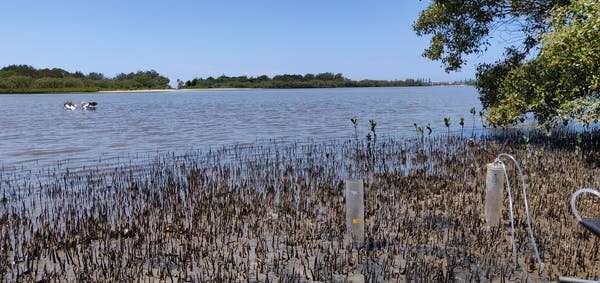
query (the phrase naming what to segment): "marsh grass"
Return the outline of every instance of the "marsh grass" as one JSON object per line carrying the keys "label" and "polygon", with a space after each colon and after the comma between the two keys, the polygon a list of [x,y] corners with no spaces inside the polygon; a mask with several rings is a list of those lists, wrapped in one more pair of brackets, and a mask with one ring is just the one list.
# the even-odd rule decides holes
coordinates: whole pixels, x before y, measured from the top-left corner
{"label": "marsh grass", "polygon": [[[164,153],[150,159],[101,162],[93,166],[66,170],[63,165],[36,171],[0,172],[0,226],[0,281],[225,281],[229,282],[286,281],[344,281],[359,278],[371,281],[479,281],[483,280],[514,281],[540,278],[528,245],[521,193],[515,190],[519,267],[513,260],[508,227],[487,229],[483,219],[485,165],[502,152],[512,153],[521,162],[528,176],[529,194],[537,238],[547,271],[553,280],[559,275],[600,278],[599,240],[578,226],[569,210],[568,200],[571,193],[578,187],[600,187],[599,170],[596,163],[599,150],[598,132],[579,134],[564,132],[549,137],[537,132],[505,131],[480,135],[477,139],[467,140],[455,135],[408,139],[379,136],[377,143],[347,139],[303,143],[297,142],[231,146],[179,155]],[[345,231],[343,183],[348,171],[365,176],[365,246],[354,249]],[[584,215],[599,214],[600,202],[582,197],[580,206]],[[506,209],[502,221],[508,225]]]}

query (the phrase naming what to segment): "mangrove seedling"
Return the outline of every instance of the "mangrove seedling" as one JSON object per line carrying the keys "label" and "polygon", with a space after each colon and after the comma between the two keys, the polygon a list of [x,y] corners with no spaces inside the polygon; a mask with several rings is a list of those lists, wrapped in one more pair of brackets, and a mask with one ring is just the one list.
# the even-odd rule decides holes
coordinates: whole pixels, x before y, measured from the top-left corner
{"label": "mangrove seedling", "polygon": [[432,133],[432,129],[429,123],[426,125],[426,128],[428,132],[428,136],[430,136]]}
{"label": "mangrove seedling", "polygon": [[367,143],[367,152],[370,153],[371,153],[371,149],[372,135],[373,134],[369,133],[366,135]]}
{"label": "mangrove seedling", "polygon": [[449,130],[451,123],[451,118],[449,117],[444,117],[444,123],[447,128],[447,132],[449,136]]}
{"label": "mangrove seedling", "polygon": [[414,122],[414,126],[418,136],[419,136],[421,142],[423,142],[424,136],[424,128],[420,126],[419,126],[415,123]]}
{"label": "mangrove seedling", "polygon": [[479,114],[483,129],[484,128],[486,128],[487,127],[484,122],[484,113],[483,111],[479,111]]}
{"label": "mangrove seedling", "polygon": [[376,143],[377,139],[376,128],[377,125],[376,121],[371,119],[370,121],[369,119],[370,127],[370,131],[372,132],[373,136],[373,143]]}
{"label": "mangrove seedling", "polygon": [[358,131],[357,133],[358,118],[355,116],[353,116],[350,120],[353,125],[355,134],[355,139],[358,140]]}
{"label": "mangrove seedling", "polygon": [[475,107],[474,107],[470,109],[470,113],[471,113],[473,118],[472,123],[472,135],[474,135],[475,129],[475,121],[477,112]]}
{"label": "mangrove seedling", "polygon": [[461,125],[461,138],[463,137],[465,121],[464,117],[460,117],[459,122],[460,127]]}

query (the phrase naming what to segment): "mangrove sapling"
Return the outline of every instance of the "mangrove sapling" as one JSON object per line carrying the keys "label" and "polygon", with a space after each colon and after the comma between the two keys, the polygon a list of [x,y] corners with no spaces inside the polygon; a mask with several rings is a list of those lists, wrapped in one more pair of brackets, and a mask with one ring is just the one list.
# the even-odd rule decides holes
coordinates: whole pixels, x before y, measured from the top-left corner
{"label": "mangrove sapling", "polygon": [[375,120],[371,119],[372,120],[369,120],[370,129],[370,133],[372,133],[372,140],[373,144],[370,149],[371,149],[371,156],[373,164],[374,165],[376,157],[375,152],[375,147],[377,143],[377,136],[376,129],[377,123]]}
{"label": "mangrove sapling", "polygon": [[470,109],[470,113],[472,114],[472,136],[476,135],[475,134],[475,124],[476,116],[477,112],[475,107],[474,107]]}
{"label": "mangrove sapling", "polygon": [[464,129],[465,121],[464,117],[461,116],[459,120],[459,124],[461,127],[461,138],[463,138]]}
{"label": "mangrove sapling", "polygon": [[446,126],[447,130],[447,137],[449,141],[450,138],[450,134],[451,118],[449,117],[444,117],[444,125]]}
{"label": "mangrove sapling", "polygon": [[350,119],[352,124],[354,128],[354,133],[355,141],[359,142],[358,141],[358,129],[357,131],[358,123],[358,118],[355,116],[354,116]]}
{"label": "mangrove sapling", "polygon": [[479,111],[480,120],[482,125],[482,128],[486,128],[487,127],[484,120],[485,120],[484,117],[484,113],[483,111]]}
{"label": "mangrove sapling", "polygon": [[373,141],[375,145],[377,141],[377,137],[376,130],[377,123],[376,121],[371,119],[370,121],[369,119],[370,129],[370,130],[373,135]]}
{"label": "mangrove sapling", "polygon": [[414,126],[417,133],[417,137],[418,136],[421,143],[422,144],[424,140],[424,131],[423,127],[419,126],[415,123],[414,122]]}
{"label": "mangrove sapling", "polygon": [[354,128],[354,134],[356,150],[356,156],[358,159],[358,157],[360,150],[360,144],[358,136],[358,118],[355,116],[351,118],[351,122]]}
{"label": "mangrove sapling", "polygon": [[[372,140],[373,140],[372,133],[368,133],[366,136],[367,144],[367,149],[366,153],[365,153],[367,157],[367,161],[370,163],[372,159],[373,152],[372,147],[373,149]],[[367,164],[365,165],[369,166],[371,165]]]}

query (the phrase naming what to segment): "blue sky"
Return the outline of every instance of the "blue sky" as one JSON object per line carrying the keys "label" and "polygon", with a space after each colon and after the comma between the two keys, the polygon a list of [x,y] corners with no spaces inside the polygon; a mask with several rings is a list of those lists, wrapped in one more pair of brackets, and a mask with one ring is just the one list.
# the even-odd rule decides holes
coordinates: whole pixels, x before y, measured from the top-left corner
{"label": "blue sky", "polygon": [[353,79],[383,79],[428,78],[435,80],[458,80],[473,77],[476,63],[495,60],[501,53],[501,49],[491,50],[484,55],[471,57],[468,65],[459,73],[445,73],[438,62],[431,62],[420,55],[429,39],[416,37],[411,25],[428,2],[397,0],[367,1],[344,0],[332,1],[315,0],[293,1],[278,0],[232,1],[156,1],[146,0],[66,1],[20,0],[3,2],[0,11],[0,66],[19,63],[29,64],[39,67],[61,67],[71,71],[78,70],[85,72],[99,71],[111,76],[118,72],[127,72],[142,69],[155,69],[174,80],[213,75],[250,75],[292,73],[340,72]]}

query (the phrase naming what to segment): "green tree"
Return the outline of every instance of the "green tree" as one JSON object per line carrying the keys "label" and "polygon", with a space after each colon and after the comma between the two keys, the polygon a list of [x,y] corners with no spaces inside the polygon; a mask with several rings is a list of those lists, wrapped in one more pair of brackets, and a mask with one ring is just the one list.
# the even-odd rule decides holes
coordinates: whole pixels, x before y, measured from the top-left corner
{"label": "green tree", "polygon": [[[356,81],[346,78],[340,73],[322,73],[318,74],[307,74],[303,75],[297,74],[285,74],[277,75],[271,78],[265,75],[257,77],[240,76],[236,77],[230,77],[223,75],[216,79],[210,77],[206,79],[201,78],[197,78],[187,81],[183,84],[184,88],[238,88],[242,87],[247,88],[320,88],[347,87],[370,87],[413,86],[422,86],[431,85],[431,83],[424,80],[418,80],[412,79],[388,81],[378,80],[366,80]],[[119,75],[118,78],[127,77]]]}
{"label": "green tree", "polygon": [[44,78],[36,79],[32,87],[36,89],[43,89],[60,88],[64,88],[65,86],[64,82],[60,79],[58,78],[54,78],[46,77]]}
{"label": "green tree", "polygon": [[538,120],[546,126],[573,119],[586,125],[598,121],[600,113],[600,2],[591,0],[575,0],[570,5],[554,9],[551,23],[552,31],[544,35],[539,55],[535,58],[510,69],[498,86],[493,98],[488,101],[489,110],[487,115],[490,123],[496,125],[506,125],[522,121],[527,113],[533,113]]}
{"label": "green tree", "polygon": [[105,78],[105,76],[101,73],[92,72],[88,74],[87,78],[91,80],[104,80]]}
{"label": "green tree", "polygon": [[31,77],[23,76],[13,76],[6,79],[5,80],[7,85],[11,87],[8,88],[15,89],[26,89],[31,88],[32,84],[33,85],[34,81]]}
{"label": "green tree", "polygon": [[112,89],[169,88],[169,79],[152,70],[126,74],[122,73],[113,78],[105,78],[103,74],[93,72],[86,75],[79,71],[72,73],[59,68],[51,68],[37,69],[28,65],[10,65],[0,69],[0,91],[17,93],[22,92],[41,91],[45,92],[54,90],[59,91],[95,91],[101,89]]}
{"label": "green tree", "polygon": [[600,30],[598,22],[600,1],[593,0],[434,0],[421,14],[413,26],[417,34],[431,36],[431,43],[424,53],[427,58],[441,61],[447,71],[459,70],[464,64],[468,55],[484,52],[489,45],[491,36],[503,30],[512,30],[506,37],[510,38],[511,44],[507,44],[504,58],[494,63],[483,64],[478,67],[476,84],[489,124],[496,126],[503,126],[523,121],[527,113],[533,113],[540,123],[548,125],[566,119],[575,119],[588,124],[598,119],[598,62]]}
{"label": "green tree", "polygon": [[448,71],[459,70],[466,60],[465,55],[479,53],[486,50],[492,33],[501,30],[507,29],[516,30],[514,36],[523,39],[519,42],[521,46],[520,54],[526,54],[538,45],[542,34],[547,31],[549,27],[547,21],[553,8],[569,4],[570,0],[433,0],[429,6],[422,12],[413,27],[418,35],[427,35],[431,36],[430,46],[424,51],[424,56],[433,60],[440,60]]}

